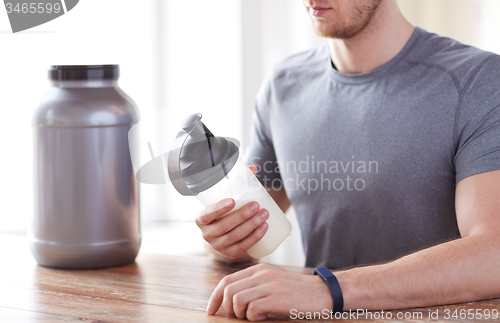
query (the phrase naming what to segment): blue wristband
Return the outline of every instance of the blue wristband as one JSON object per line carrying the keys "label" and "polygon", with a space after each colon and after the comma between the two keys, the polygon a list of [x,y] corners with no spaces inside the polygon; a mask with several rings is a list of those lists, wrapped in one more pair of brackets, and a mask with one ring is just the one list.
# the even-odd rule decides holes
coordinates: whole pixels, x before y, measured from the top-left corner
{"label": "blue wristband", "polygon": [[322,266],[314,269],[314,275],[319,275],[322,279],[327,285],[330,290],[334,303],[334,313],[341,312],[343,311],[343,297],[340,285],[336,277],[326,266]]}

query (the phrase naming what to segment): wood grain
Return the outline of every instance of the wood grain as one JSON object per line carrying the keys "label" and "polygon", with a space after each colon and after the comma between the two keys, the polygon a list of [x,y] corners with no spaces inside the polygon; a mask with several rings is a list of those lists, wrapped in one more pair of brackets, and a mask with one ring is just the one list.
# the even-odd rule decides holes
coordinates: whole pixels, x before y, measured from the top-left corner
{"label": "wood grain", "polygon": [[[24,238],[14,236],[0,235],[0,251],[3,260],[0,269],[0,322],[143,322],[242,322],[239,319],[225,315],[222,311],[215,316],[206,316],[205,309],[210,294],[222,277],[245,267],[245,265],[233,266],[214,262],[205,257],[185,257],[149,254],[140,254],[135,263],[127,266],[98,270],[65,270],[46,268],[37,265],[31,256]],[[499,322],[500,320],[486,319],[445,319],[445,311],[476,309],[500,310],[500,299],[486,301],[430,308],[401,311],[414,318],[408,319],[375,320],[375,321],[438,322]],[[326,322],[329,320],[292,320],[286,316],[272,315],[268,321],[275,322]],[[305,274],[312,274],[312,268],[285,267],[290,270]],[[429,312],[438,310],[440,315],[438,319],[429,319]],[[343,321],[364,322],[366,319],[348,319]],[[393,311],[393,318],[399,311]],[[420,315],[417,320],[414,315]]]}

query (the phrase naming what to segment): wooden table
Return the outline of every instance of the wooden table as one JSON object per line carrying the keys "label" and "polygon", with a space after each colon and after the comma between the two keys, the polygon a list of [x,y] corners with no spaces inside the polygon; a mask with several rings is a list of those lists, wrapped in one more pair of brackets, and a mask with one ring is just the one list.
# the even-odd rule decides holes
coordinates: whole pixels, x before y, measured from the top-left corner
{"label": "wooden table", "polygon": [[[185,322],[242,322],[242,320],[219,313],[215,316],[206,316],[205,309],[209,296],[220,279],[226,275],[242,268],[216,263],[205,257],[185,257],[149,254],[140,254],[134,264],[121,267],[99,270],[62,270],[46,268],[37,265],[31,256],[24,238],[12,236],[0,235],[0,251],[2,255],[0,269],[0,322]],[[397,319],[379,321],[436,322],[477,321],[486,322],[499,320],[476,320],[444,319],[446,309],[451,311],[458,310],[500,310],[500,299],[488,301],[407,311],[400,311],[407,315],[422,315],[422,319],[397,320]],[[284,316],[273,316],[268,320],[275,322],[297,322]],[[309,268],[287,267],[297,272],[311,274],[313,270]],[[439,311],[440,320],[429,320],[429,310]],[[350,321],[363,322],[364,318]],[[307,322],[320,322],[320,320],[307,320]],[[392,314],[396,317],[397,311]]]}

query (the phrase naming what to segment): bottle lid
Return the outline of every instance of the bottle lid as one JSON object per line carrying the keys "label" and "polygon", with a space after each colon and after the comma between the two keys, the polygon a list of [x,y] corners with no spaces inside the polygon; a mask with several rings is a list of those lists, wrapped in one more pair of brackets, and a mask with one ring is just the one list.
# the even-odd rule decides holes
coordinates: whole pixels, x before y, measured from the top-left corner
{"label": "bottle lid", "polygon": [[119,65],[52,65],[48,72],[48,76],[50,80],[57,81],[68,81],[91,80],[117,80],[119,77]]}
{"label": "bottle lid", "polygon": [[191,115],[185,119],[181,125],[182,129],[178,134],[168,155],[168,173],[173,185],[180,194],[185,195],[196,195],[208,189],[213,186],[225,177],[234,166],[239,156],[239,142],[233,138],[215,137],[205,125],[201,121],[201,113]]}

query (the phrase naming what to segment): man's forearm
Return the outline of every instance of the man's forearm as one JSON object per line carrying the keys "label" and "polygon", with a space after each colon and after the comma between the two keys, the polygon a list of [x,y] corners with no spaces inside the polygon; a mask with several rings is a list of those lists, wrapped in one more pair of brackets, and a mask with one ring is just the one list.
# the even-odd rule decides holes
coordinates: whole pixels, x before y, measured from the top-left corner
{"label": "man's forearm", "polygon": [[499,297],[500,293],[500,239],[493,235],[478,234],[448,242],[425,249],[385,264],[356,268],[336,273],[344,295],[344,309],[355,309],[359,308],[373,310],[409,308],[466,302],[484,299]]}

